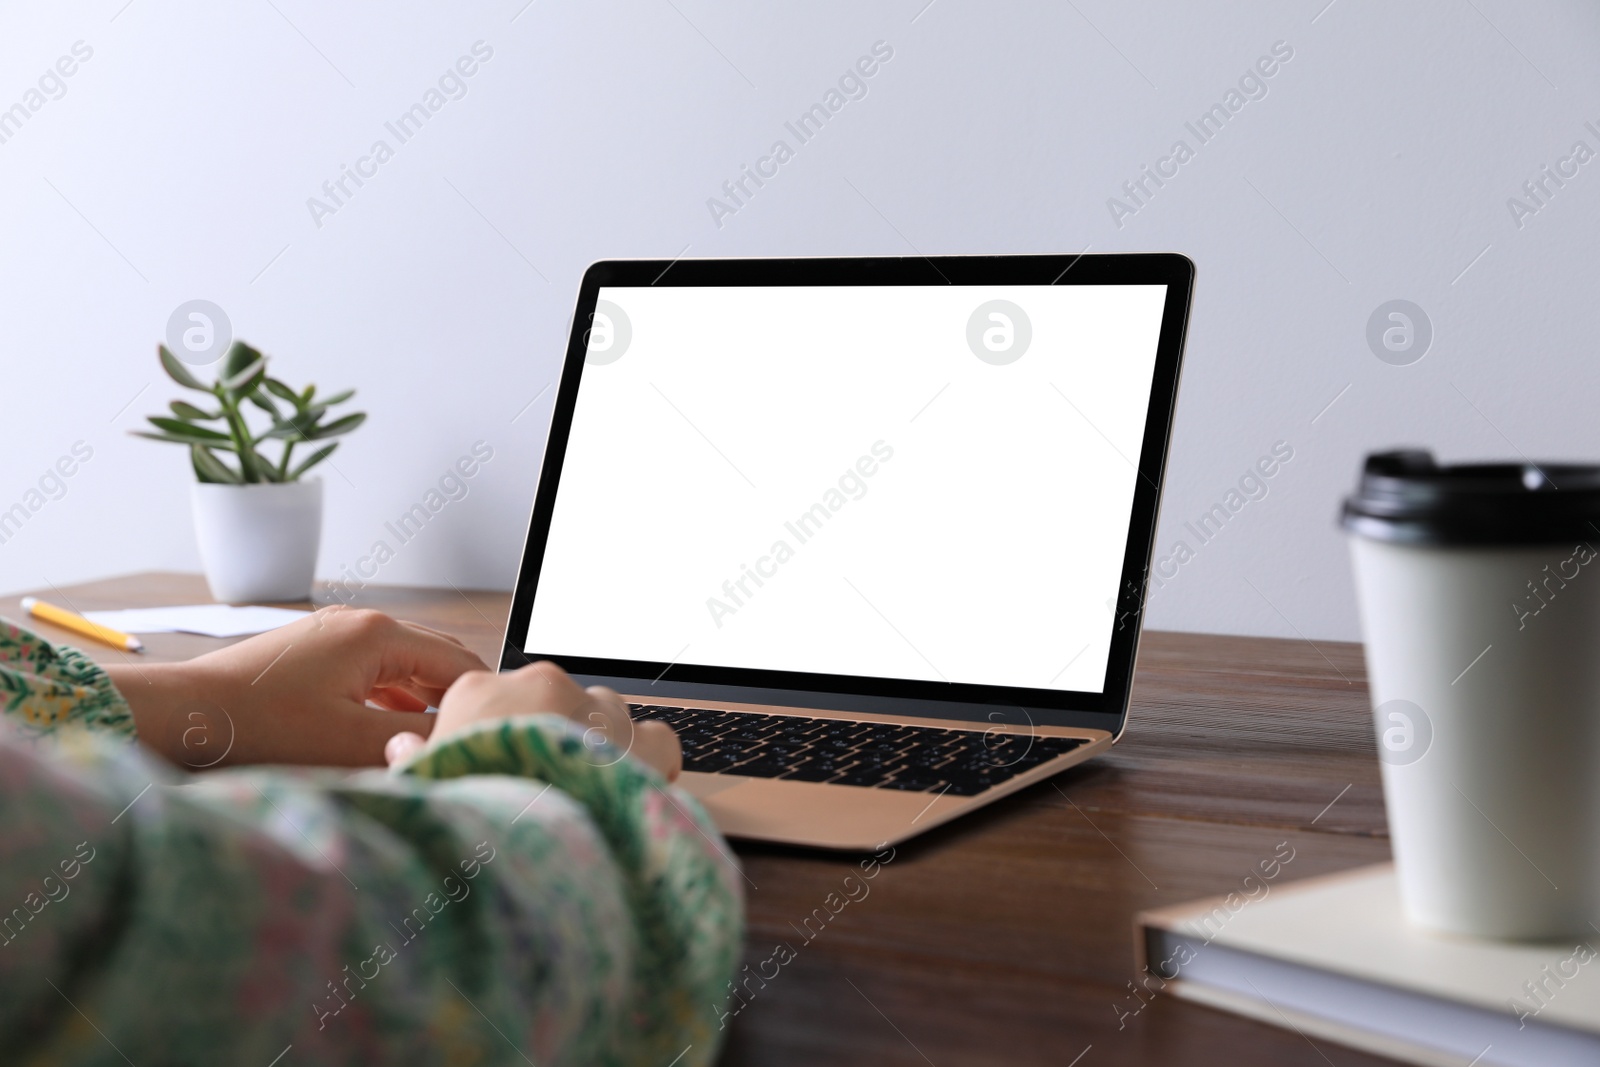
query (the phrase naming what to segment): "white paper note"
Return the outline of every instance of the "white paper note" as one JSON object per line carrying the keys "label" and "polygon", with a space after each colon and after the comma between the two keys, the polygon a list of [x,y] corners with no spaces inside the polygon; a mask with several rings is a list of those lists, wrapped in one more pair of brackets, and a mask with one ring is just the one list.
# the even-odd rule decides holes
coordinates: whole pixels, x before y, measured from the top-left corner
{"label": "white paper note", "polygon": [[274,629],[308,615],[307,611],[273,607],[208,604],[97,611],[83,613],[91,622],[127,633],[139,634],[181,632],[214,637],[235,637],[255,634]]}

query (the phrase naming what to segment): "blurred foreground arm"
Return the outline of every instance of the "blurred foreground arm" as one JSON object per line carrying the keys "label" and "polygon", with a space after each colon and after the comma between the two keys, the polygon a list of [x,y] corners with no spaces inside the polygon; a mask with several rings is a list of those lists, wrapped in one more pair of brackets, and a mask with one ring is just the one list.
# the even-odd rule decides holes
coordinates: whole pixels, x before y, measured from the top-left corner
{"label": "blurred foreground arm", "polygon": [[668,1064],[711,1063],[741,935],[740,875],[719,835],[696,805],[626,748],[671,772],[677,749],[657,733],[634,735],[612,694],[581,690],[556,669],[544,666],[501,677],[476,672],[445,696],[433,739],[399,742],[391,771],[236,770],[184,776],[135,747],[71,730],[54,750],[26,743],[8,726],[0,731],[0,989],[0,1047],[16,1063],[271,1063],[288,1048],[293,1063]]}

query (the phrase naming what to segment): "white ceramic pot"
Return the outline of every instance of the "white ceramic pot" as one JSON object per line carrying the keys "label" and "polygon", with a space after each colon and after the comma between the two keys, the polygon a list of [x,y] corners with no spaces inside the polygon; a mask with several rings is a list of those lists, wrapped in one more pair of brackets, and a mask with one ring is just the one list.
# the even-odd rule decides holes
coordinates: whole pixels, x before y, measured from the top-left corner
{"label": "white ceramic pot", "polygon": [[237,485],[195,482],[192,489],[192,504],[201,558],[213,597],[219,601],[233,603],[309,600],[320,541],[322,506],[322,484],[319,478],[290,483]]}

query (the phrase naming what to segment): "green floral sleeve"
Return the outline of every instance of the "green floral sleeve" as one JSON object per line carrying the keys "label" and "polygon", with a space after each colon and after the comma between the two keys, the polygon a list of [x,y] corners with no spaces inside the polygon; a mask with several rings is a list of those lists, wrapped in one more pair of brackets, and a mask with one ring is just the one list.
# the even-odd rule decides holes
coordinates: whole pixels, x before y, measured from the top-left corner
{"label": "green floral sleeve", "polygon": [[63,727],[76,726],[131,740],[135,737],[135,724],[128,705],[104,673],[92,660],[75,648],[54,645],[6,619],[0,617],[0,708],[20,735],[36,739],[57,734]]}
{"label": "green floral sleeve", "polygon": [[622,876],[629,905],[638,920],[641,939],[632,981],[642,993],[636,1017],[649,1063],[668,1063],[688,1045],[703,1047],[713,1040],[707,1006],[723,1004],[740,941],[741,888],[737,866],[715,827],[691,798],[665,785],[658,775],[612,746],[589,749],[576,725],[552,715],[485,723],[420,754],[400,771],[406,774],[437,779],[487,773],[513,774],[537,779],[582,805],[604,838]]}

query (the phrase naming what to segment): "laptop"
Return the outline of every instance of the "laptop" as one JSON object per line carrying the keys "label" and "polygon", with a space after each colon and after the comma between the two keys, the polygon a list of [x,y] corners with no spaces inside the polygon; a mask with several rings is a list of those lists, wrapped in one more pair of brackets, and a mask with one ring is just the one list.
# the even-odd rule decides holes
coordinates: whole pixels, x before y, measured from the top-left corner
{"label": "laptop", "polygon": [[598,261],[581,282],[500,667],[551,659],[585,685],[606,684],[625,696],[635,718],[673,725],[683,745],[683,786],[731,838],[842,850],[872,850],[922,833],[1105,752],[1124,732],[1192,282],[1193,263],[1177,254]]}

